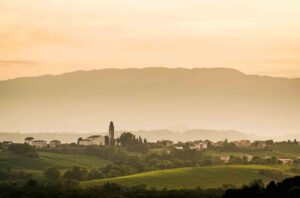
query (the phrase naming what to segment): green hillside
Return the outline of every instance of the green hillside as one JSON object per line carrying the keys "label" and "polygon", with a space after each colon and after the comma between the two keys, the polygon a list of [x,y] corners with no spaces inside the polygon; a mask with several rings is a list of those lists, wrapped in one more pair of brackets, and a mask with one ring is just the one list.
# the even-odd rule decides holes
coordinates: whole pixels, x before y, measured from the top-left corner
{"label": "green hillside", "polygon": [[148,172],[144,173],[121,177],[82,182],[81,185],[85,187],[100,185],[107,183],[116,183],[127,186],[133,186],[142,184],[146,184],[148,187],[176,189],[183,188],[197,188],[195,187],[208,188],[221,187],[224,185],[231,185],[240,186],[248,183],[256,179],[262,179],[265,183],[273,179],[267,176],[265,176],[259,173],[259,170],[272,170],[288,174],[283,167],[275,167],[255,165],[241,165],[239,166],[225,166],[205,167],[185,168],[181,168]]}
{"label": "green hillside", "polygon": [[28,171],[40,171],[45,169],[48,167],[56,167],[60,169],[66,169],[74,166],[78,166],[83,167],[89,169],[96,168],[100,168],[105,166],[110,163],[109,161],[100,159],[101,158],[86,155],[72,154],[62,154],[47,152],[43,152],[39,153],[40,158],[30,158],[19,155],[14,154],[10,152],[0,152],[0,168],[10,167],[10,168],[19,170]]}

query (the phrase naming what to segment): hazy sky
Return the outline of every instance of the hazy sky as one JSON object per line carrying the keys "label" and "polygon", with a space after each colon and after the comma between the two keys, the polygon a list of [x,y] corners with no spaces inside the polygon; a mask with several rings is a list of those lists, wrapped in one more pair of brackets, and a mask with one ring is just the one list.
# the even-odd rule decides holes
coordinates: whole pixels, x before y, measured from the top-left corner
{"label": "hazy sky", "polygon": [[154,66],[177,67],[228,67],[235,68],[250,74],[264,74],[277,76],[300,77],[300,0],[153,0],[149,1],[143,0],[0,0],[0,79],[14,78],[21,76],[29,76],[50,73],[54,74],[81,69],[85,70],[112,67],[124,68],[129,67],[147,67]]}

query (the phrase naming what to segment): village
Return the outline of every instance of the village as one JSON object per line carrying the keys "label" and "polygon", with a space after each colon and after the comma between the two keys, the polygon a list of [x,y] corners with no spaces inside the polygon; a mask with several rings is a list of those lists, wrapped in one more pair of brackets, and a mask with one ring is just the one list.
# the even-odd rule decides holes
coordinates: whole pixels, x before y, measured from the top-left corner
{"label": "village", "polygon": [[[257,158],[256,154],[260,152],[267,151],[271,154],[271,147],[275,144],[272,140],[262,141],[256,141],[244,140],[228,142],[227,138],[223,141],[212,142],[208,140],[199,140],[184,142],[179,142],[175,143],[169,140],[159,140],[156,142],[147,142],[147,139],[142,140],[140,136],[136,140],[142,143],[147,143],[150,147],[155,149],[159,148],[162,153],[170,154],[172,150],[179,150],[177,151],[189,150],[200,151],[210,153],[210,151],[214,151],[222,162],[226,164],[231,162],[230,161],[235,158],[234,153],[243,153],[242,158],[248,162],[252,162],[256,158]],[[46,149],[50,150],[53,149],[57,149],[69,146],[75,145],[80,147],[115,146],[122,146],[126,143],[120,141],[120,138],[115,138],[115,134],[114,123],[111,121],[109,125],[108,134],[103,136],[104,135],[93,135],[85,138],[79,137],[76,143],[69,144],[63,143],[59,140],[52,140],[48,142],[45,140],[36,140],[32,137],[28,137],[24,139],[25,144],[30,145],[39,150]],[[298,162],[300,156],[295,158],[289,158],[285,156],[276,156],[277,161],[283,164],[292,164],[296,161]],[[0,143],[0,151],[8,149],[10,145],[15,143],[11,141],[4,141]],[[267,155],[259,155],[260,159],[265,160],[271,160],[274,156],[265,154]],[[277,144],[287,144],[298,145],[300,146],[298,142],[294,140],[295,141],[279,142]],[[128,139],[136,137],[130,133],[123,133],[127,135],[129,134],[133,136]]]}

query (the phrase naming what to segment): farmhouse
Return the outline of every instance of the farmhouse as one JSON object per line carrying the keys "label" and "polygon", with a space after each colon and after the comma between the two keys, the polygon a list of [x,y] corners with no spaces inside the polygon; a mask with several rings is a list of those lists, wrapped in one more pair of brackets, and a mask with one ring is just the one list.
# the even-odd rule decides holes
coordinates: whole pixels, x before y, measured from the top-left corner
{"label": "farmhouse", "polygon": [[79,140],[78,144],[82,146],[91,146],[92,145],[92,141],[89,139],[81,139],[83,140]]}
{"label": "farmhouse", "polygon": [[92,146],[93,145],[105,145],[105,140],[104,136],[98,135],[93,135],[95,136],[91,136],[86,139],[90,140]]}
{"label": "farmhouse", "polygon": [[100,135],[93,135],[95,136],[91,136],[86,139],[81,140],[79,141],[79,145],[85,146],[100,145],[105,145],[105,137]]}
{"label": "farmhouse", "polygon": [[221,160],[225,163],[228,163],[230,160],[230,156],[221,156],[220,159]]}
{"label": "farmhouse", "polygon": [[50,149],[51,148],[55,148],[60,146],[61,142],[58,140],[53,140],[49,142]]}
{"label": "farmhouse", "polygon": [[174,148],[177,150],[183,150],[184,149],[183,146],[175,146]]}
{"label": "farmhouse", "polygon": [[207,143],[203,142],[195,142],[195,144],[194,142],[192,146],[190,146],[190,149],[195,150],[202,150],[207,149]]}
{"label": "farmhouse", "polygon": [[47,141],[43,140],[34,140],[32,141],[31,142],[32,146],[36,147],[37,148],[43,148],[47,147]]}
{"label": "farmhouse", "polygon": [[278,159],[281,163],[285,165],[288,164],[293,164],[293,161],[295,160],[286,158],[280,158],[282,159]]}

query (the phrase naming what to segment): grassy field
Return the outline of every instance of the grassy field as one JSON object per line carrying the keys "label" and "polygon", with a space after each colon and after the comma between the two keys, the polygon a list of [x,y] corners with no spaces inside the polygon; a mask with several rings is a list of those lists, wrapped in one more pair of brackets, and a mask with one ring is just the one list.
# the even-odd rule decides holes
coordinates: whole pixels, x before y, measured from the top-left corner
{"label": "grassy field", "polygon": [[146,184],[148,188],[154,187],[159,189],[164,188],[172,189],[185,188],[194,188],[198,187],[203,188],[212,188],[221,187],[224,185],[231,185],[240,186],[248,183],[256,179],[261,179],[265,182],[268,182],[274,178],[271,178],[260,174],[258,170],[270,170],[279,171],[285,174],[289,174],[284,166],[273,166],[249,165],[235,165],[233,166],[223,166],[205,167],[183,168],[155,171],[126,176],[108,179],[104,179],[91,181],[82,182],[81,185],[84,187],[88,187],[93,186],[102,185],[106,183],[115,183],[127,186],[133,186],[142,184]]}
{"label": "grassy field", "polygon": [[44,170],[49,167],[56,167],[63,171],[68,168],[70,168],[74,166],[78,166],[86,168],[86,169],[99,168],[103,167],[109,164],[110,162],[96,157],[85,155],[62,154],[47,152],[43,152],[39,153],[40,158],[30,158],[14,154],[10,152],[0,152],[0,168],[4,168],[8,167],[12,169],[19,170],[32,174],[36,178],[41,178]]}

